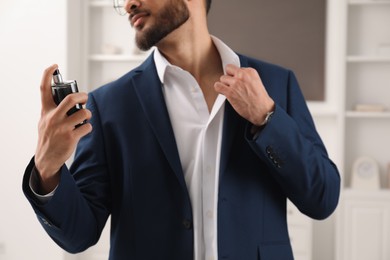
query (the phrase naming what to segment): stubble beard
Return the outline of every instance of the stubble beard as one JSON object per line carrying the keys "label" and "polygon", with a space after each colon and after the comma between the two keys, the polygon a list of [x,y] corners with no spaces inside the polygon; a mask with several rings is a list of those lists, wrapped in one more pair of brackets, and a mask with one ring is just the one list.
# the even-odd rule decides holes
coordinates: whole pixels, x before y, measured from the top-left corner
{"label": "stubble beard", "polygon": [[155,23],[148,28],[142,31],[137,31],[135,39],[137,47],[141,50],[146,51],[154,46],[169,34],[173,31],[178,28],[183,24],[189,19],[189,12],[188,8],[185,3],[181,0],[171,0],[163,9],[158,15],[155,20]]}

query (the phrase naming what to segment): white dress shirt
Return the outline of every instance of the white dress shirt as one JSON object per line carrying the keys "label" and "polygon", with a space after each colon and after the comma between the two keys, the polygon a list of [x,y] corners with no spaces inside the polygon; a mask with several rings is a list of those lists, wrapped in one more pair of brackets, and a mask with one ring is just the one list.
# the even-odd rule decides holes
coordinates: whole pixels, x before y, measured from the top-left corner
{"label": "white dress shirt", "polygon": [[[175,137],[185,180],[192,204],[194,237],[194,260],[218,260],[217,241],[217,216],[219,172],[223,123],[225,98],[223,95],[218,95],[210,113],[199,84],[189,72],[170,64],[157,49],[154,53],[154,58],[159,78],[163,86],[163,91]],[[220,54],[224,71],[227,64],[233,64],[240,67],[239,57],[232,50],[216,37],[211,37]]]}

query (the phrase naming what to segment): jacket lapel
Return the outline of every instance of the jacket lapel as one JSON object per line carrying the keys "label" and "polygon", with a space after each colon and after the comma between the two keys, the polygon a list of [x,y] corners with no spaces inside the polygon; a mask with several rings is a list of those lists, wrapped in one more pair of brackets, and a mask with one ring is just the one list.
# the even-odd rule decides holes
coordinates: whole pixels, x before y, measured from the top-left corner
{"label": "jacket lapel", "polygon": [[136,71],[137,75],[134,76],[133,80],[133,84],[144,111],[168,161],[176,175],[182,187],[186,189],[186,186],[175,139],[174,134],[165,102],[165,100],[163,96],[161,83],[158,77],[152,54]]}
{"label": "jacket lapel", "polygon": [[222,144],[221,148],[220,169],[220,178],[226,170],[227,165],[229,161],[229,157],[232,147],[235,135],[239,121],[240,118],[228,101],[226,101],[225,106],[224,120],[223,125]]}
{"label": "jacket lapel", "polygon": [[[152,54],[136,71],[136,74],[133,79],[133,83],[137,94],[142,105],[144,111],[165,155],[177,177],[182,187],[186,189],[186,185],[182,168],[172,127],[162,91],[161,83],[158,77]],[[225,172],[229,159],[229,155],[231,150],[238,124],[241,118],[232,107],[228,101],[226,101],[225,108],[221,153],[220,170],[221,175]],[[247,67],[247,60],[241,56],[240,55],[241,67]]]}
{"label": "jacket lapel", "polygon": [[[225,171],[226,171],[227,165],[229,161],[229,157],[235,137],[236,131],[239,124],[242,119],[230,104],[228,101],[226,101],[225,108],[223,128],[222,145],[221,149],[220,170],[220,179]],[[243,56],[239,55],[241,67],[248,67],[248,62]],[[241,137],[244,138],[244,136]]]}

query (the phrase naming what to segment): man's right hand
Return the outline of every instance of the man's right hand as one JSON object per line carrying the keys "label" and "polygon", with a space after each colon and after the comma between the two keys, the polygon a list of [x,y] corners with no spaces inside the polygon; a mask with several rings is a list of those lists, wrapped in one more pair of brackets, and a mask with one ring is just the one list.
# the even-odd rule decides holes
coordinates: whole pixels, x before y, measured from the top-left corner
{"label": "man's right hand", "polygon": [[58,67],[57,65],[52,65],[44,71],[40,88],[41,92],[41,104],[42,102],[41,116],[38,128],[38,142],[35,155],[35,166],[39,173],[40,181],[40,193],[45,194],[49,193],[58,185],[60,177],[60,169],[72,154],[80,138],[92,131],[92,126],[88,122],[76,128],[79,123],[90,119],[92,115],[90,111],[86,109],[82,109],[68,117],[67,112],[77,104],[85,104],[89,96],[85,93],[75,93],[68,95],[57,107],[53,99],[51,87],[52,76],[54,72]]}

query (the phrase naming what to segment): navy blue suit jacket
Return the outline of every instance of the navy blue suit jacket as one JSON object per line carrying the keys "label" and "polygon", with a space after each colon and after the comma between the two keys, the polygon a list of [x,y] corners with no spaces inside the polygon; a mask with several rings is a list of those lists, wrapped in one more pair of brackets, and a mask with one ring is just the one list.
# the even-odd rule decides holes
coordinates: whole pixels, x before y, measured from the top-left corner
{"label": "navy blue suit jacket", "polygon": [[[28,180],[34,165],[34,160],[28,165],[24,178],[23,189],[43,226],[56,243],[69,252],[81,252],[97,242],[107,219],[111,214],[111,239],[110,260],[151,259],[187,260],[193,258],[193,239],[191,203],[184,178],[175,139],[153,59],[149,57],[142,65],[119,79],[90,93],[87,106],[92,112],[93,131],[79,142],[74,162],[69,171],[65,165],[61,170],[61,181],[54,195],[49,202],[42,204],[36,200],[28,186]],[[256,260],[293,259],[286,221],[286,199],[290,199],[305,215],[317,219],[327,218],[334,210],[338,202],[340,183],[339,175],[336,167],[328,157],[326,150],[319,136],[293,73],[277,66],[240,56],[242,67],[252,67],[258,71],[269,94],[277,105],[273,117],[254,141],[249,134],[250,123],[238,115],[226,101],[221,155],[218,208],[218,247],[219,259]]]}

